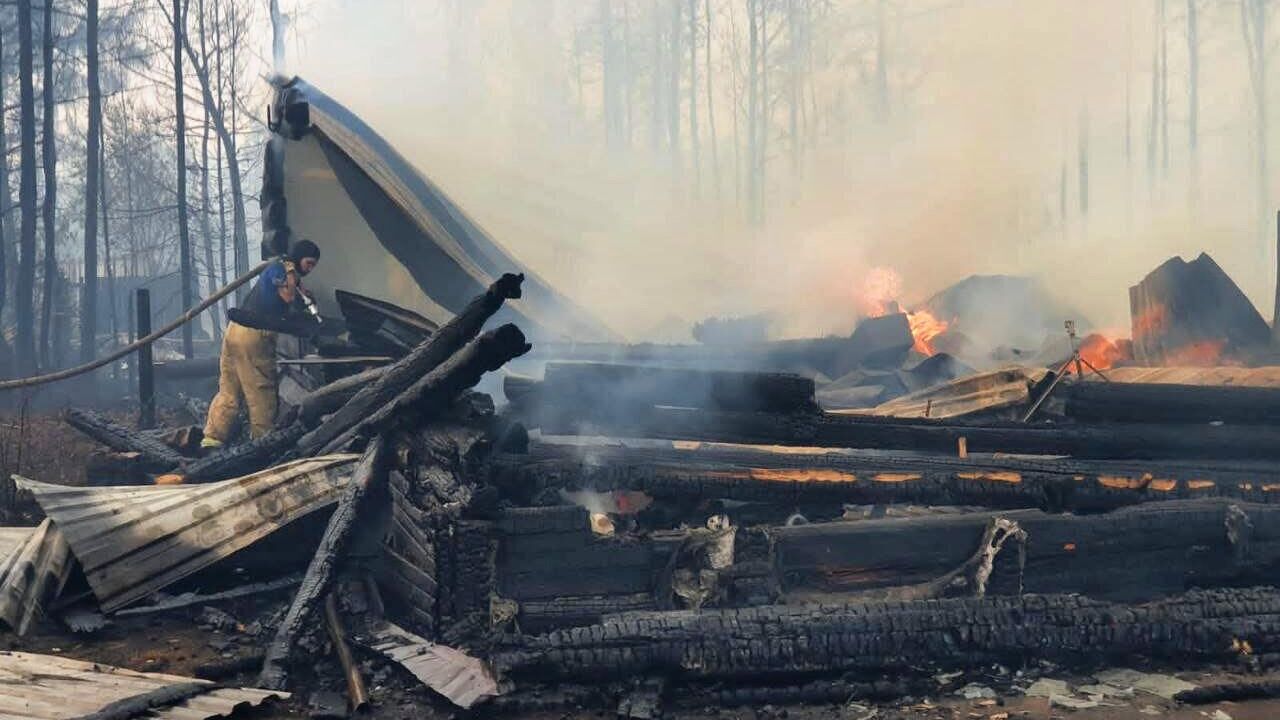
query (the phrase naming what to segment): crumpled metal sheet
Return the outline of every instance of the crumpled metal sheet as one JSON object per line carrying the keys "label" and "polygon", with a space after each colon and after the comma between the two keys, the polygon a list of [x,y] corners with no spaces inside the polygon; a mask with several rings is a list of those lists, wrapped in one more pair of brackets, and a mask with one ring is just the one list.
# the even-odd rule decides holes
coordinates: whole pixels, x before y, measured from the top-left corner
{"label": "crumpled metal sheet", "polygon": [[19,635],[25,635],[33,623],[43,616],[45,606],[53,601],[61,591],[73,566],[70,549],[63,534],[47,517],[39,526],[32,528],[0,528],[0,551],[4,552],[0,564],[0,618]]}
{"label": "crumpled metal sheet", "polygon": [[435,644],[396,625],[388,622],[370,634],[362,643],[367,647],[382,654],[403,667],[423,683],[461,708],[467,709],[484,699],[498,695],[499,691],[494,673],[486,663],[463,652],[447,646]]}
{"label": "crumpled metal sheet", "polygon": [[209,484],[164,486],[74,487],[47,484],[15,477],[20,488],[30,491],[78,560],[103,611],[111,613],[262,539],[299,518],[336,502],[340,489],[348,483],[356,455],[347,454],[296,461],[247,476]]}

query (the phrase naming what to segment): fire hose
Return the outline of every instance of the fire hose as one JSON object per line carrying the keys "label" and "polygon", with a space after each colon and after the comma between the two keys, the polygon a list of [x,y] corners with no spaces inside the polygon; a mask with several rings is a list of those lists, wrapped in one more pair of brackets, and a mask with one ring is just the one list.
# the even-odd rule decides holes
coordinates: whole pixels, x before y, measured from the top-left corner
{"label": "fire hose", "polygon": [[64,380],[87,373],[116,361],[156,341],[194,319],[204,311],[260,274],[276,260],[272,259],[264,261],[241,276],[232,281],[167,325],[127,345],[104,357],[78,366],[55,372],[29,377],[0,381],[0,391],[36,386]]}

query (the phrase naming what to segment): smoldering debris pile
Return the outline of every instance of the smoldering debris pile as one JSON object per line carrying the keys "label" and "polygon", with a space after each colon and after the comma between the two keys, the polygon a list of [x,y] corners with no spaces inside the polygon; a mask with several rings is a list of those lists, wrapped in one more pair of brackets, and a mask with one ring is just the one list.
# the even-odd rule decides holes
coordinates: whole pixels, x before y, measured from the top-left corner
{"label": "smoldering debris pile", "polygon": [[[46,515],[40,527],[1,530],[0,617],[18,634],[54,618],[88,627],[108,619],[204,606],[201,624],[226,625],[219,603],[259,593],[292,593],[291,601],[252,623],[265,651],[221,670],[244,685],[310,694],[308,667],[320,661],[338,668],[350,710],[371,702],[368,659],[390,663],[404,682],[418,682],[459,707],[515,710],[590,704],[630,717],[655,717],[667,706],[849,701],[917,695],[937,686],[933,678],[995,665],[1016,670],[1047,662],[1083,670],[1118,661],[1260,670],[1280,658],[1280,412],[1280,388],[1108,382],[1073,367],[1014,368],[969,375],[900,399],[900,413],[869,415],[823,411],[814,378],[786,372],[609,362],[549,362],[541,379],[507,375],[503,409],[472,389],[480,379],[531,349],[514,325],[481,334],[485,321],[520,288],[519,276],[505,276],[449,323],[437,329],[384,304],[354,302],[352,351],[388,353],[395,361],[320,385],[297,397],[274,433],[203,458],[193,456],[190,432],[139,432],[83,411],[67,419],[111,449],[96,461],[98,476],[129,477],[148,484],[73,488],[17,479]],[[907,317],[889,316],[867,329],[860,363],[879,352],[906,353],[913,342]]]}

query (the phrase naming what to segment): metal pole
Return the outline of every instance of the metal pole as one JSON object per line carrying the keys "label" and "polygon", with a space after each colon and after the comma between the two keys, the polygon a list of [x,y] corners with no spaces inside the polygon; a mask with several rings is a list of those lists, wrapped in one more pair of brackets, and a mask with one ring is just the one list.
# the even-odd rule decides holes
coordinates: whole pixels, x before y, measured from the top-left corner
{"label": "metal pole", "polygon": [[[155,421],[154,368],[152,346],[148,343],[138,348],[139,394],[140,410],[139,427],[143,429],[154,428]],[[149,289],[138,288],[136,300],[136,318],[139,336],[145,337],[151,333],[151,310]]]}

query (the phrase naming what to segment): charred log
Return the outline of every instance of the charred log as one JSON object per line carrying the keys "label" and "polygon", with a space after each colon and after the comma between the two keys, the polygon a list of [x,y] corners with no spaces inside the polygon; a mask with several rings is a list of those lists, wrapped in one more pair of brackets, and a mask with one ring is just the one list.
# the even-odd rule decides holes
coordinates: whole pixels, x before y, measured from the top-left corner
{"label": "charred log", "polygon": [[542,636],[509,638],[491,658],[498,670],[518,681],[525,677],[599,678],[603,680],[663,673],[693,678],[781,678],[863,671],[899,670],[911,666],[962,668],[997,662],[1015,664],[1032,659],[1061,663],[1130,660],[1135,657],[1197,662],[1218,661],[1230,657],[1233,638],[1271,649],[1280,630],[1280,590],[1264,588],[1197,592],[1149,605],[1129,606],[1064,595],[789,606],[680,613],[629,613],[607,618],[599,625],[555,631]]}
{"label": "charred log", "polygon": [[[771,529],[776,569],[786,592],[800,596],[864,591],[932,581],[964,563],[981,543],[983,533],[995,516],[1014,522],[1028,535],[1024,571],[1017,554],[1003,553],[995,558],[987,591],[994,594],[1083,592],[1091,597],[1122,601],[1147,600],[1193,588],[1264,583],[1280,568],[1280,534],[1272,530],[1280,520],[1280,507],[1228,503],[1222,499],[1151,504],[1100,515],[1053,515],[1027,509],[1000,514],[982,513],[808,525]],[[1240,557],[1229,519],[1242,511],[1254,528],[1247,553]]]}
{"label": "charred log", "polygon": [[385,455],[386,441],[382,438],[375,438],[366,449],[354,471],[351,482],[342,494],[288,611],[267,648],[258,684],[264,688],[281,689],[286,682],[287,672],[285,665],[297,638],[318,606],[329,592],[338,566],[343,560],[347,547],[350,543],[357,518],[361,515],[367,498],[376,497],[384,488],[386,481]]}
{"label": "charred log", "polygon": [[960,439],[965,437],[969,453],[1007,453],[1061,455],[1089,458],[1165,458],[1280,459],[1280,428],[1260,426],[1189,425],[1184,427],[1143,423],[1096,425],[1032,425],[1008,422],[979,423],[834,414],[783,414],[732,412],[671,408],[635,408],[626,413],[601,418],[593,416],[591,407],[546,406],[523,419],[545,433],[613,436],[751,444],[955,452]]}
{"label": "charred log", "polygon": [[146,463],[139,452],[130,452],[95,451],[89,457],[85,467],[87,484],[91,486],[102,486],[142,485],[151,483]]}
{"label": "charred log", "polygon": [[843,705],[853,700],[876,701],[889,701],[912,695],[925,695],[937,691],[937,684],[916,678],[899,678],[861,681],[845,679],[822,680],[799,684],[780,685],[758,684],[719,684],[695,683],[682,687],[674,699],[679,706],[687,708],[714,707],[757,707],[770,704],[777,705],[805,704],[810,705]]}
{"label": "charred log", "polygon": [[519,621],[521,630],[534,633],[557,628],[591,625],[601,622],[604,617],[621,613],[656,609],[652,592],[631,594],[558,597],[540,600],[527,600],[520,603]]}
{"label": "charred log", "polygon": [[322,386],[304,395],[298,407],[298,418],[309,427],[315,427],[325,415],[335,412],[360,391],[381,377],[386,371],[387,367],[375,367],[340,379]]}
{"label": "charred log", "polygon": [[814,380],[799,375],[779,373],[716,371],[589,363],[549,363],[541,387],[533,391],[572,407],[599,405],[599,398],[608,398],[609,405],[620,408],[657,405],[739,411],[791,412],[812,412],[817,410]]}
{"label": "charred log", "polygon": [[[508,324],[480,336],[415,382],[394,398],[367,415],[360,417],[325,444],[317,446],[316,442],[327,434],[325,429],[340,426],[333,418],[299,441],[299,450],[306,456],[318,450],[322,453],[336,452],[363,436],[380,432],[395,423],[411,427],[444,412],[451,401],[463,391],[475,385],[485,373],[497,369],[510,360],[527,352],[530,348],[523,334],[516,326]],[[359,400],[359,395],[337,414],[341,414]]]}
{"label": "charred log", "polygon": [[175,467],[182,462],[182,456],[160,440],[145,432],[128,428],[92,411],[77,409],[69,409],[66,415],[66,420],[70,425],[96,441],[118,452],[135,452],[139,454],[139,461],[150,471],[164,471]]}
{"label": "charred log", "polygon": [[1256,679],[1199,687],[1177,693],[1174,698],[1177,702],[1195,705],[1202,705],[1223,702],[1237,702],[1280,697],[1280,680],[1272,679]]}
{"label": "charred log", "polygon": [[406,356],[391,366],[372,384],[362,389],[329,418],[328,422],[305,436],[299,444],[302,454],[311,454],[330,444],[374,413],[390,404],[409,388],[447,360],[479,334],[485,322],[501,307],[505,300],[520,297],[523,275],[506,274],[492,284],[485,293],[476,298],[456,316]]}
{"label": "charred log", "polygon": [[129,720],[148,715],[157,710],[167,709],[217,690],[221,687],[207,682],[181,682],[159,687],[136,695],[112,702],[96,712],[80,716],[80,720]]}
{"label": "charred log", "polygon": [[1189,385],[1145,383],[1109,383],[1085,382],[1064,386],[1058,390],[1066,402],[1065,413],[1076,420],[1151,423],[1207,423],[1217,421],[1235,424],[1280,424],[1280,388],[1262,387]]}
{"label": "charred log", "polygon": [[[1153,501],[1223,497],[1258,503],[1280,501],[1280,465],[1272,463],[1226,463],[1183,461],[1122,461],[988,457],[961,458],[943,455],[820,453],[793,454],[746,448],[701,448],[694,450],[600,446],[587,447],[538,443],[525,455],[495,455],[488,464],[488,482],[502,488],[506,496],[527,502],[551,490],[634,490],[690,508],[702,501],[718,499],[777,505],[789,513],[794,507],[863,504],[969,505],[996,508],[1039,508],[1051,510],[1099,511]],[[734,513],[748,513],[746,506]]]}
{"label": "charred log", "polygon": [[226,448],[201,459],[190,462],[183,470],[184,482],[193,483],[213,482],[249,474],[264,469],[290,452],[300,437],[307,431],[301,422],[296,421],[290,425],[277,429],[257,439]]}

